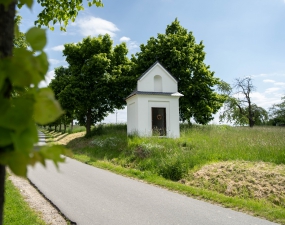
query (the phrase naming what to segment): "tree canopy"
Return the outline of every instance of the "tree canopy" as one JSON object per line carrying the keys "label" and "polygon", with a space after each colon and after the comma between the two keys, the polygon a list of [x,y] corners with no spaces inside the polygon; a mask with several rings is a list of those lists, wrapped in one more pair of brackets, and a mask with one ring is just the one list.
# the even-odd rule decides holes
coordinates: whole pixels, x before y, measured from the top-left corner
{"label": "tree canopy", "polygon": [[167,26],[165,34],[158,34],[157,38],[151,37],[145,46],[143,43],[140,47],[141,51],[132,56],[132,60],[136,65],[135,73],[139,76],[144,72],[157,60],[178,80],[178,91],[184,95],[184,97],[180,99],[180,116],[181,120],[190,122],[191,117],[199,124],[206,124],[213,119],[213,114],[219,110],[225,100],[225,96],[214,91],[215,86],[221,82],[218,78],[214,77],[214,72],[210,71],[210,67],[204,63],[205,56],[204,47],[202,40],[198,45],[195,41],[193,34],[182,27],[176,18],[171,24]]}
{"label": "tree canopy", "polygon": [[65,44],[65,48],[63,51],[64,56],[66,56],[66,60],[69,64],[69,69],[71,73],[71,77],[69,85],[65,88],[63,92],[65,96],[69,96],[74,103],[76,117],[79,123],[86,126],[87,136],[90,135],[92,125],[103,120],[109,113],[113,112],[115,108],[120,109],[125,105],[124,97],[128,95],[132,89],[130,83],[133,78],[131,72],[132,68],[132,64],[127,57],[127,49],[125,43],[113,47],[113,42],[108,34],[105,35],[91,38],[91,37],[84,38],[83,41],[76,44]]}

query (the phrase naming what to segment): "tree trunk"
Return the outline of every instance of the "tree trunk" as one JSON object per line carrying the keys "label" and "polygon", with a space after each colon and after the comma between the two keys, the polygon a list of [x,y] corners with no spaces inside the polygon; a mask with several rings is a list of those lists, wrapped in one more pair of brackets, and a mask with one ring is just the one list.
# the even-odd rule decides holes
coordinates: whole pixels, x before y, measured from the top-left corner
{"label": "tree trunk", "polygon": [[86,121],[86,137],[89,137],[91,134],[91,109],[89,109],[87,110]]}
{"label": "tree trunk", "polygon": [[67,127],[66,123],[64,123],[64,133],[66,133],[66,127]]}
{"label": "tree trunk", "polygon": [[[11,2],[11,3],[7,8],[2,4],[0,4],[0,56],[0,60],[7,57],[11,57],[12,55],[13,50],[14,30],[14,24],[15,12],[16,0],[15,0]],[[4,204],[5,198],[4,200],[5,186],[5,173],[6,175],[5,165],[0,165],[0,225],[4,224],[3,223],[3,214]],[[2,90],[0,90],[0,93],[4,96],[0,96],[6,98],[10,98],[12,89],[12,85],[10,81],[6,79],[3,86]],[[0,151],[2,150],[1,148]]]}
{"label": "tree trunk", "polygon": [[252,108],[251,103],[249,98],[248,102],[249,106],[248,107],[248,112],[249,126],[252,127],[253,127],[255,123],[254,118],[254,113],[252,112]]}
{"label": "tree trunk", "polygon": [[252,127],[255,125],[254,116],[250,115],[249,118],[249,126]]}
{"label": "tree trunk", "polygon": [[71,132],[73,129],[73,120],[72,118],[71,125]]}
{"label": "tree trunk", "polygon": [[62,128],[62,124],[60,122],[59,128],[59,132],[61,132]]}

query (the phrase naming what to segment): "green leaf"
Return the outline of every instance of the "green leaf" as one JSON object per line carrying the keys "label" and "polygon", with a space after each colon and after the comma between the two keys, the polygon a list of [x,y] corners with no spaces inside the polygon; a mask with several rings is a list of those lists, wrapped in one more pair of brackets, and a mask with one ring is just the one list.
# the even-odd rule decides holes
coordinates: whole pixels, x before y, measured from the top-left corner
{"label": "green leaf", "polygon": [[5,153],[0,153],[0,164],[7,165],[8,165],[14,174],[25,177],[27,173],[27,166],[30,160],[28,155],[24,153],[20,152],[3,152]]}
{"label": "green leaf", "polygon": [[12,136],[12,132],[11,130],[0,127],[0,147],[4,147],[8,145],[12,144],[12,139],[11,134]]}
{"label": "green leaf", "polygon": [[1,96],[0,99],[0,108],[1,116],[5,114],[10,107],[10,101],[8,99],[4,98]]}
{"label": "green leaf", "polygon": [[43,156],[43,158],[52,160],[57,167],[58,165],[59,162],[64,162],[65,160],[65,158],[61,156],[69,151],[63,146],[59,145],[54,145],[52,146],[44,146],[41,148],[39,153]]}
{"label": "green leaf", "polygon": [[47,68],[42,68],[40,67],[44,65],[43,59],[44,61],[43,57],[41,53],[40,55],[35,57],[32,52],[22,48],[16,48],[14,51],[14,56],[11,61],[6,62],[6,72],[14,86],[21,87],[26,87],[31,85],[32,84],[37,85],[42,79],[43,81],[43,77],[42,73],[47,70],[45,69]]}
{"label": "green leaf", "polygon": [[16,151],[26,152],[28,154],[33,150],[34,144],[38,142],[38,135],[37,128],[34,122],[31,122],[29,126],[24,130],[20,132],[16,132],[12,134],[13,141],[15,150]]}
{"label": "green leaf", "polygon": [[0,0],[0,4],[2,5],[2,3],[5,7],[9,7],[7,6],[14,0]]}
{"label": "green leaf", "polygon": [[46,124],[54,121],[60,116],[64,113],[63,112],[58,102],[55,98],[53,93],[51,89],[47,88],[43,88],[42,90],[41,88],[35,98],[36,101],[34,105],[34,119],[37,123],[42,124]]}
{"label": "green leaf", "polygon": [[33,104],[34,102],[32,98],[23,97],[19,97],[11,100],[11,104],[7,110],[2,115],[1,113],[0,122],[0,127],[8,129],[16,130],[20,131],[26,129],[26,128],[30,123],[32,119],[33,109]]}
{"label": "green leaf", "polygon": [[45,52],[41,52],[41,54],[39,54],[39,55],[35,57],[35,68],[37,68],[37,70],[41,76],[42,79],[44,79],[44,77],[48,70],[49,65],[46,53]]}
{"label": "green leaf", "polygon": [[20,4],[22,5],[26,4],[28,8],[30,8],[31,9],[33,4],[33,0],[20,0]]}
{"label": "green leaf", "polygon": [[44,29],[36,28],[38,27],[34,27],[30,29],[29,30],[26,34],[26,39],[34,51],[42,51],[45,46],[47,42],[46,37],[46,33]]}

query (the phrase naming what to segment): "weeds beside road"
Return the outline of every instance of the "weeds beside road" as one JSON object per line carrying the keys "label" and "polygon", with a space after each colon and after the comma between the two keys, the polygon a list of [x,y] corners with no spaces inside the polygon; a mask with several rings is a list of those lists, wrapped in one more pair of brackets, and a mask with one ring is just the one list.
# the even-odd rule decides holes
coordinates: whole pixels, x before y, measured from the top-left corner
{"label": "weeds beside road", "polygon": [[125,125],[106,125],[95,128],[93,132],[94,136],[88,138],[78,137],[65,143],[74,152],[74,158],[86,163],[140,179],[178,191],[188,195],[197,196],[212,201],[220,203],[225,206],[243,210],[265,218],[285,224],[285,165],[285,129],[278,127],[257,127],[253,128],[222,126],[181,126],[181,138],[177,139],[159,138],[160,137],[143,138],[135,136],[127,137]]}

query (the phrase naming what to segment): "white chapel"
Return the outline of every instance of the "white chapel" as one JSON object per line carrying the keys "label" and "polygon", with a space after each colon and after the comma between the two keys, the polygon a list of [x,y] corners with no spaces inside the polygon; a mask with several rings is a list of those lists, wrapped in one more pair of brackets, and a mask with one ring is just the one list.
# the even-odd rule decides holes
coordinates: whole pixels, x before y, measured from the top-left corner
{"label": "white chapel", "polygon": [[137,79],[137,88],[126,98],[127,106],[127,131],[128,135],[132,134],[136,134],[140,136],[150,136],[155,135],[176,138],[180,137],[179,118],[179,98],[184,95],[178,92],[178,81],[157,61],[145,72]]}

